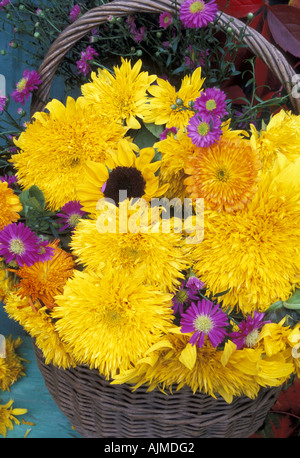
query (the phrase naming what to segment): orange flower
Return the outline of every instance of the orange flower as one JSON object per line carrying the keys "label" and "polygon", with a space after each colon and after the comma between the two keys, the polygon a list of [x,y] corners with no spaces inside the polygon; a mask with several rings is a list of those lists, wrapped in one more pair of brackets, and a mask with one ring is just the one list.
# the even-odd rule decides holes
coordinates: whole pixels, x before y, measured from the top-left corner
{"label": "orange flower", "polygon": [[22,298],[27,297],[30,301],[31,306],[35,309],[34,302],[40,302],[48,308],[52,309],[54,305],[54,297],[62,292],[67,279],[73,274],[74,262],[71,254],[58,247],[59,240],[56,240],[48,245],[54,248],[54,255],[49,261],[41,262],[37,262],[29,267],[25,265],[17,271],[17,275],[21,278],[18,288],[18,293]]}
{"label": "orange flower", "polygon": [[241,138],[238,135],[232,136],[223,135],[218,142],[206,148],[198,148],[193,157],[189,157],[185,165],[185,173],[190,176],[185,179],[185,183],[188,192],[192,198],[204,198],[204,202],[210,209],[218,211],[226,211],[231,212],[236,210],[240,210],[251,201],[257,188],[258,176],[261,165],[257,152],[251,148],[249,141]]}
{"label": "orange flower", "polygon": [[17,195],[13,191],[13,190],[9,188],[7,182],[0,182],[0,230],[1,230],[7,225],[13,222],[16,222],[20,217],[19,213],[23,208]]}

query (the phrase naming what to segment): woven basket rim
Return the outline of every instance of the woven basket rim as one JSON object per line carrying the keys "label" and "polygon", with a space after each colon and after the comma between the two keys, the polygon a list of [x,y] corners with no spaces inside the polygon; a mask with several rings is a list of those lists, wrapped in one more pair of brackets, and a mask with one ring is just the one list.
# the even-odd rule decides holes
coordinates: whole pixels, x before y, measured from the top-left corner
{"label": "woven basket rim", "polygon": [[[194,394],[190,388],[186,386],[170,395],[162,393],[159,388],[147,393],[147,388],[144,384],[134,392],[129,384],[113,385],[95,369],[90,369],[86,366],[78,366],[71,368],[63,369],[46,362],[41,349],[36,346],[33,339],[34,349],[38,366],[44,379],[46,386],[55,402],[62,412],[67,416],[79,433],[87,437],[94,436],[97,432],[93,425],[94,419],[99,422],[103,430],[108,430],[109,438],[114,432],[114,427],[109,424],[112,418],[125,422],[125,435],[120,437],[133,437],[140,427],[143,433],[146,423],[153,424],[160,422],[162,427],[173,435],[167,437],[177,437],[182,427],[186,431],[191,425],[193,437],[195,432],[193,428],[201,430],[206,429],[213,431],[225,430],[235,428],[230,424],[238,425],[240,437],[247,437],[248,429],[241,424],[246,420],[247,425],[256,425],[251,433],[255,432],[262,424],[266,414],[272,406],[283,387],[261,387],[256,397],[252,399],[246,396],[235,396],[230,405],[219,395],[214,398],[208,394],[198,392]],[[120,431],[124,433],[124,424]],[[80,402],[83,398],[83,408]],[[159,435],[155,437],[166,437]]]}
{"label": "woven basket rim", "polygon": [[[51,45],[43,61],[38,69],[42,82],[37,91],[33,93],[30,110],[31,117],[36,112],[44,109],[48,99],[50,91],[57,69],[63,60],[65,56],[75,43],[85,36],[90,30],[99,25],[107,22],[109,16],[119,17],[141,12],[150,13],[161,13],[166,11],[174,14],[177,12],[176,5],[172,5],[172,0],[131,0],[127,1],[119,0],[114,0],[108,3],[89,10],[61,32]],[[263,61],[277,78],[290,95],[290,101],[295,114],[300,114],[300,98],[293,97],[293,88],[297,83],[293,78],[296,72],[281,51],[268,41],[258,32],[254,28],[248,27],[251,32],[243,37],[243,41],[253,53]],[[224,13],[219,11],[219,23],[222,29],[225,31],[230,21],[230,26],[235,37],[239,37],[241,28],[246,26],[243,22]],[[183,0],[178,0],[179,7]]]}

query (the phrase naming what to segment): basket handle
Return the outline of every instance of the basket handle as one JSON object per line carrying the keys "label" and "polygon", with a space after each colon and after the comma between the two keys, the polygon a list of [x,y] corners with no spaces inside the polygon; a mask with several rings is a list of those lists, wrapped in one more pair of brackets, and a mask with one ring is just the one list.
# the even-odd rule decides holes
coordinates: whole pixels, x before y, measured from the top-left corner
{"label": "basket handle", "polygon": [[[90,31],[97,26],[107,22],[110,16],[120,17],[141,12],[150,13],[162,13],[167,11],[172,14],[176,13],[176,6],[172,4],[172,0],[134,0],[127,1],[119,0],[115,0],[107,4],[91,9],[67,27],[56,39],[50,47],[43,61],[38,70],[41,77],[42,83],[33,95],[30,110],[31,117],[37,111],[41,111],[45,108],[56,71],[62,61],[69,50]],[[290,95],[290,100],[295,114],[300,114],[300,98],[296,98],[292,96],[293,82],[293,77],[296,73],[292,66],[288,63],[284,55],[273,45],[266,40],[259,32],[249,27],[251,33],[245,34],[243,40],[250,50],[266,64]],[[229,22],[234,35],[238,38],[241,28],[245,27],[243,22],[222,12],[219,19],[220,26],[225,32]],[[179,5],[184,0],[178,0]]]}

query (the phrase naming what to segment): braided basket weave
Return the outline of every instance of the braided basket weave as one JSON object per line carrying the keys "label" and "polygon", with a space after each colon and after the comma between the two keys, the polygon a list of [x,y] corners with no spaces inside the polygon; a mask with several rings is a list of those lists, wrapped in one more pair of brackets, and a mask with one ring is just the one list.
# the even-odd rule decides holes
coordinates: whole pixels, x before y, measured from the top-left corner
{"label": "braided basket weave", "polygon": [[46,386],[60,410],[64,413],[78,433],[85,438],[233,438],[247,438],[256,432],[262,425],[268,412],[275,402],[282,388],[261,389],[257,397],[253,400],[245,396],[235,397],[231,404],[226,403],[224,399],[219,396],[215,399],[210,396],[197,392],[194,396],[188,386],[170,395],[163,394],[158,390],[147,393],[144,385],[133,393],[129,385],[112,385],[101,376],[97,370],[92,370],[84,366],[63,370],[56,367],[51,364],[46,365],[41,350],[34,346],[38,366],[44,378]]}
{"label": "braided basket weave", "polygon": [[[78,433],[84,437],[153,438],[185,438],[247,438],[256,432],[263,423],[267,413],[275,402],[281,388],[261,389],[254,401],[244,396],[235,398],[229,405],[219,395],[216,399],[201,393],[193,395],[190,389],[184,388],[168,396],[156,390],[148,394],[143,386],[133,393],[128,385],[112,385],[95,371],[83,366],[65,370],[59,369],[51,364],[46,365],[41,351],[35,346],[37,363],[50,393],[57,405],[70,421]],[[47,103],[52,83],[58,67],[70,49],[93,28],[107,22],[109,16],[119,17],[141,12],[148,13],[176,12],[174,4],[169,0],[133,0],[129,1],[115,0],[110,3],[90,10],[65,29],[53,43],[39,69],[42,83],[33,96],[31,107],[31,116],[37,111],[42,111]],[[267,41],[255,30],[251,29],[251,33],[246,34],[243,39],[249,49],[267,65],[290,95],[292,91],[292,82],[295,72],[282,53]],[[226,31],[229,21],[234,34],[238,36],[241,29],[245,25],[240,21],[222,13],[220,20],[221,27]],[[300,100],[291,96],[290,100],[295,114],[300,114]]]}

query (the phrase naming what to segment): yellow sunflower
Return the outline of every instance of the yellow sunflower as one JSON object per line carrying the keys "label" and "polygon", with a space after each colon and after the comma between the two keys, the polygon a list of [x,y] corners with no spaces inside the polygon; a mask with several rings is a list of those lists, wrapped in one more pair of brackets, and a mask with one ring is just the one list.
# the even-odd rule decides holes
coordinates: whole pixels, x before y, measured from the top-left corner
{"label": "yellow sunflower", "polygon": [[19,213],[23,208],[18,197],[11,188],[8,187],[8,182],[0,182],[0,230],[1,230],[7,225],[13,222],[16,222],[20,217]]}
{"label": "yellow sunflower", "polygon": [[158,125],[162,125],[165,124],[167,128],[175,127],[178,128],[182,128],[187,125],[189,118],[195,113],[189,109],[189,103],[195,100],[200,95],[205,78],[201,78],[201,67],[198,67],[193,73],[192,75],[187,75],[183,78],[180,89],[178,91],[166,80],[159,78],[157,80],[157,85],[152,85],[147,91],[153,96],[149,98],[149,103],[145,106],[143,111],[145,123],[154,123]]}
{"label": "yellow sunflower", "polygon": [[279,358],[272,360],[267,358],[260,348],[237,350],[235,344],[229,340],[222,350],[215,349],[207,339],[202,347],[193,346],[189,343],[190,335],[181,333],[179,328],[173,328],[169,334],[163,337],[147,351],[145,357],[139,361],[134,367],[116,376],[111,384],[121,384],[126,383],[133,384],[135,389],[142,385],[148,386],[148,391],[158,388],[164,392],[177,386],[176,391],[185,386],[189,386],[195,394],[198,390],[213,397],[219,395],[223,397],[227,403],[231,403],[234,396],[246,395],[250,398],[255,398],[261,386],[278,386],[288,379],[294,367],[283,358]]}
{"label": "yellow sunflower", "polygon": [[5,357],[0,357],[0,389],[3,391],[10,390],[10,386],[20,378],[20,377],[25,375],[25,371],[24,360],[15,350],[23,343],[20,337],[14,339],[10,336],[11,337],[5,338]]}
{"label": "yellow sunflower", "polygon": [[36,302],[31,305],[26,297],[22,298],[17,292],[10,292],[5,299],[5,305],[4,307],[9,317],[19,323],[28,333],[34,340],[36,345],[43,353],[46,365],[47,364],[51,363],[58,367],[66,368],[69,367],[75,367],[76,364],[72,356],[67,352],[64,344],[61,340],[55,328],[54,322],[51,311],[45,307],[41,307],[40,303]]}
{"label": "yellow sunflower", "polygon": [[[159,216],[157,221],[150,208],[140,209],[125,202],[119,208],[113,205],[105,207],[98,214],[97,218],[80,221],[73,234],[70,245],[72,252],[77,258],[78,262],[95,271],[105,262],[110,262],[116,270],[126,273],[133,273],[138,267],[142,267],[144,276],[148,283],[160,289],[173,291],[179,284],[184,275],[183,271],[190,267],[190,247],[186,244],[183,235],[178,231],[174,229],[174,220],[166,220],[165,225]],[[152,225],[148,218],[152,217],[157,224]]]}
{"label": "yellow sunflower", "polygon": [[16,283],[16,275],[11,272],[10,271],[7,265],[1,257],[0,258],[0,301],[4,299],[5,295],[13,288]]}
{"label": "yellow sunflower", "polygon": [[148,75],[148,72],[141,72],[142,61],[138,60],[132,68],[131,62],[121,58],[123,64],[119,67],[114,67],[114,75],[106,70],[98,70],[98,75],[94,72],[91,73],[92,82],[83,85],[81,89],[83,95],[89,103],[93,105],[100,113],[106,113],[110,119],[114,119],[121,122],[125,121],[128,128],[137,129],[141,127],[140,123],[137,118],[143,119],[143,108],[147,102],[146,94],[149,87],[156,79],[156,75]]}
{"label": "yellow sunflower", "polygon": [[198,148],[193,156],[187,158],[185,166],[185,172],[188,176],[184,181],[187,188],[187,191],[192,198],[204,198],[205,206],[213,210],[230,212],[244,208],[252,199],[257,189],[257,184],[259,180],[259,172],[261,168],[261,164],[257,153],[251,146],[248,140],[240,138],[238,134],[234,135],[223,135],[218,142],[206,148]]}
{"label": "yellow sunflower", "polygon": [[6,437],[7,431],[8,430],[13,430],[14,424],[20,424],[20,422],[16,417],[16,416],[21,415],[23,415],[27,413],[27,409],[19,408],[12,408],[12,405],[14,401],[12,399],[9,401],[4,405],[0,405],[0,434],[4,437]]}
{"label": "yellow sunflower", "polygon": [[170,200],[175,197],[179,198],[182,200],[188,196],[184,180],[187,176],[184,170],[184,166],[187,156],[193,156],[197,148],[192,142],[184,129],[181,129],[175,134],[170,133],[167,138],[157,142],[154,146],[161,154],[161,165],[159,175],[161,185],[162,184],[168,184],[169,186],[164,195]]}
{"label": "yellow sunflower", "polygon": [[234,213],[207,211],[205,215],[204,239],[202,243],[192,246],[195,273],[209,288],[213,294],[231,290],[221,297],[224,307],[232,307],[236,305],[246,314],[252,314],[255,310],[263,312],[273,303],[279,300],[286,300],[299,281],[300,275],[300,260],[299,256],[300,246],[300,158],[292,163],[284,156],[280,154],[272,169],[262,174],[257,191],[253,199],[242,211]]}
{"label": "yellow sunflower", "polygon": [[76,186],[84,180],[85,162],[89,160],[100,162],[107,160],[110,151],[116,151],[120,140],[131,142],[126,136],[127,129],[113,119],[99,113],[81,97],[75,100],[69,96],[65,106],[57,100],[52,101],[46,106],[50,113],[35,113],[33,122],[27,124],[26,129],[15,142],[17,147],[20,148],[20,153],[13,156],[12,161],[17,170],[18,181],[22,187],[26,189],[33,185],[37,185],[44,193],[48,207],[54,211],[59,209],[69,201],[76,200]]}
{"label": "yellow sunflower", "polygon": [[155,149],[151,147],[141,149],[137,155],[128,145],[124,140],[119,145],[118,151],[114,153],[112,152],[106,164],[89,161],[86,164],[85,181],[77,186],[77,195],[84,210],[90,213],[95,213],[99,199],[106,198],[112,199],[116,205],[122,200],[134,198],[142,198],[148,201],[152,198],[162,196],[168,187],[168,184],[160,185],[159,178],[156,173],[159,169],[161,164],[160,161],[152,162],[155,155]]}
{"label": "yellow sunflower", "polygon": [[73,277],[69,279],[62,295],[56,297],[57,306],[53,311],[53,315],[57,321],[55,326],[60,336],[79,364],[87,364],[92,368],[97,368],[99,372],[108,378],[130,367],[145,353],[147,349],[159,339],[163,333],[168,332],[172,324],[173,317],[171,295],[163,293],[144,283],[144,277],[137,271],[131,275],[113,268],[109,263],[102,272],[82,271],[76,271]]}
{"label": "yellow sunflower", "polygon": [[282,153],[291,161],[295,160],[300,155],[299,151],[300,137],[300,117],[289,112],[282,110],[280,112],[272,116],[268,124],[259,133],[253,124],[251,127],[252,134],[250,140],[250,141],[254,148],[258,151],[263,164],[264,168],[269,168],[273,163],[276,158],[278,153]]}
{"label": "yellow sunflower", "polygon": [[58,247],[59,240],[56,240],[48,245],[54,249],[52,258],[50,260],[43,262],[37,262],[29,267],[25,265],[16,271],[17,274],[20,279],[17,291],[22,298],[27,297],[28,301],[32,304],[37,301],[41,303],[50,309],[54,307],[54,297],[58,294],[62,293],[63,288],[68,278],[73,274],[74,262],[71,254]]}

